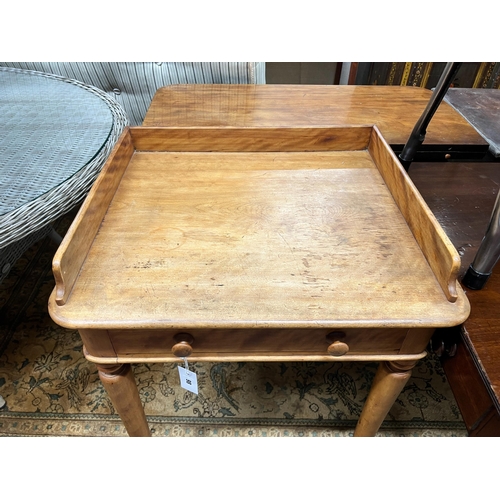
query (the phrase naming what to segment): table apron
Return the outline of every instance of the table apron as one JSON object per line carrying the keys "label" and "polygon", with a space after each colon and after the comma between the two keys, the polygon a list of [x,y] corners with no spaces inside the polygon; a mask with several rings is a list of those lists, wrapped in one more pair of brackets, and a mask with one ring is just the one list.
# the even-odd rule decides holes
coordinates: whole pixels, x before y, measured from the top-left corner
{"label": "table apron", "polygon": [[[255,329],[243,328],[239,329],[160,329],[154,330],[134,329],[112,330],[80,330],[85,349],[85,355],[88,360],[101,364],[148,362],[175,362],[180,360],[179,355],[174,355],[172,349],[187,333],[191,339],[189,343],[192,351],[188,356],[189,361],[205,361],[209,362],[224,361],[333,361],[337,360],[350,361],[375,361],[416,360],[425,356],[425,349],[434,330],[429,328],[345,328],[341,329],[309,328],[269,328]],[[331,348],[333,344],[341,346],[340,353]]]}

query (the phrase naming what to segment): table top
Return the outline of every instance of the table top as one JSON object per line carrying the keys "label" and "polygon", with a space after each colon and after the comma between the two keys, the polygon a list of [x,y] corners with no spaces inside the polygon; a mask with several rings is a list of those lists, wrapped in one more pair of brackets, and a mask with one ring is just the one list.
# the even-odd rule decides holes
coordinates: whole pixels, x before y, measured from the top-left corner
{"label": "table top", "polygon": [[[329,126],[376,125],[393,149],[402,148],[431,97],[431,90],[415,87],[385,86],[313,85],[175,85],[158,89],[143,122],[143,126],[181,126],[267,127],[286,126],[292,127]],[[463,148],[478,148],[486,152],[489,145],[469,123],[447,103],[441,104],[429,125],[422,148],[452,146]]]}
{"label": "table top", "polygon": [[491,153],[495,158],[500,158],[500,89],[450,88],[445,96],[444,100],[450,104],[470,122],[484,139],[489,143]]}
{"label": "table top", "polygon": [[[59,323],[74,328],[267,328],[392,327],[423,328],[458,324],[468,316],[468,304],[462,291],[455,289],[458,255],[409,183],[405,182],[406,175],[375,128],[367,127],[336,129],[262,129],[258,131],[199,129],[150,129],[139,126],[123,137],[113,162],[108,163],[54,259],[58,303],[51,297],[51,315]],[[75,250],[82,264],[76,266]]]}
{"label": "table top", "polygon": [[0,67],[0,187],[0,215],[5,215],[40,197],[76,174],[94,158],[109,138],[113,125],[113,116],[107,103],[95,93],[73,81],[37,72]]}

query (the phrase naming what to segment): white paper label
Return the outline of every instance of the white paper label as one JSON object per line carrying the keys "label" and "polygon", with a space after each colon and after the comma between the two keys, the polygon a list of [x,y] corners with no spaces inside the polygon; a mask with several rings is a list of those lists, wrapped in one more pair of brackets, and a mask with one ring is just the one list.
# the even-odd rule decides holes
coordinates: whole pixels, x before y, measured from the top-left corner
{"label": "white paper label", "polygon": [[181,387],[195,394],[198,394],[198,390],[197,377],[195,373],[190,371],[184,367],[178,366]]}

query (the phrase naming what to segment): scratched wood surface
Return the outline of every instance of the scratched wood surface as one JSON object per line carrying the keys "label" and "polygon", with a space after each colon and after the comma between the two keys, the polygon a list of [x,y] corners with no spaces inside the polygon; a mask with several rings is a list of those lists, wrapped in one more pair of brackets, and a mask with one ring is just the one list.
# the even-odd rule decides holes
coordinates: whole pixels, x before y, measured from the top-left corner
{"label": "scratched wood surface", "polygon": [[[176,126],[181,127],[204,126],[237,127],[291,127],[377,125],[387,142],[392,145],[405,145],[415,124],[424,110],[431,96],[431,91],[423,88],[390,86],[314,85],[175,85],[159,88],[143,121],[143,126]],[[444,101],[439,107],[428,127],[424,146],[439,145],[481,146],[486,151],[489,145],[462,116]]]}
{"label": "scratched wood surface", "polygon": [[[366,147],[356,151],[268,151],[260,142],[261,151],[235,153],[215,151],[211,135],[204,148],[210,152],[156,151],[135,151],[121,179],[93,241],[66,304],[57,306],[51,298],[50,311],[58,323],[75,328],[201,328],[328,327],[409,327],[446,326],[462,322],[468,314],[468,304],[461,290],[455,303],[448,301]],[[68,238],[58,251],[63,256],[72,243]],[[304,137],[304,149],[319,138]],[[76,225],[88,217],[84,210],[77,219]],[[98,186],[90,197],[101,199]],[[344,135],[350,141],[352,130]],[[325,132],[325,141],[332,133]],[[341,140],[342,133],[333,134]]]}

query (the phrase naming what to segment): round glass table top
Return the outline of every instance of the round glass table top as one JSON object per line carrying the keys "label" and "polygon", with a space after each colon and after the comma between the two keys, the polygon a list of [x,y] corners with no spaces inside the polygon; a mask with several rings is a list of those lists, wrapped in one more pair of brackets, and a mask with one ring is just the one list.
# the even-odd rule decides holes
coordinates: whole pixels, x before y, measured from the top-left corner
{"label": "round glass table top", "polygon": [[59,185],[82,169],[97,155],[108,139],[113,125],[113,116],[107,103],[97,94],[77,82],[39,73],[0,67],[0,215],[6,214],[41,196]]}

